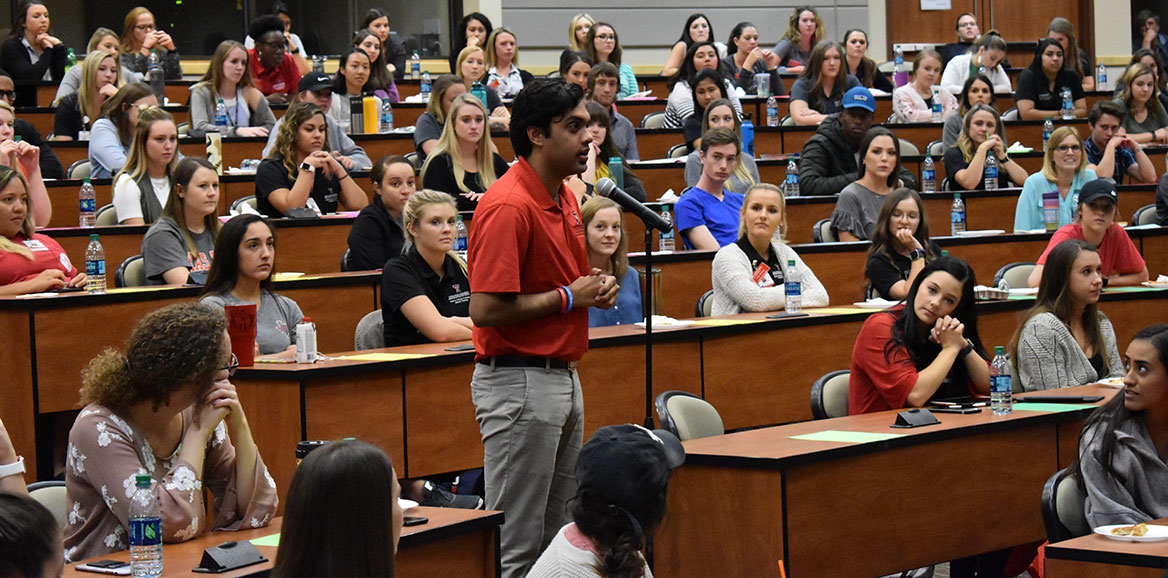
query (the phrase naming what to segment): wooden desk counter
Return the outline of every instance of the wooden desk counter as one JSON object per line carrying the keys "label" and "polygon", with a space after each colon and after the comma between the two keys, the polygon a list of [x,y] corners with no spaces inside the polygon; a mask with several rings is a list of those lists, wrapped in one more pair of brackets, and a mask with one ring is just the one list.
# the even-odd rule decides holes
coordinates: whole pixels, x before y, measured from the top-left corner
{"label": "wooden desk counter", "polygon": [[[499,575],[499,529],[504,517],[504,512],[425,507],[407,509],[408,514],[426,517],[430,520],[424,525],[403,527],[395,562],[395,575],[408,577],[457,576],[491,578]],[[227,541],[253,540],[279,533],[282,526],[282,517],[276,517],[267,527],[235,532],[212,532],[183,543],[163,545],[164,576],[207,576],[191,571],[200,565],[204,550]],[[257,550],[269,561],[218,575],[227,578],[251,576],[266,576],[274,565],[278,548],[274,546],[256,545]],[[95,574],[76,570],[79,564],[66,565],[64,576],[91,577]],[[123,551],[96,558],[129,561],[129,551]]]}
{"label": "wooden desk counter", "polygon": [[[1113,540],[1096,534],[1084,536],[1046,546],[1045,575],[1051,578],[1160,578],[1168,566],[1168,542],[1133,542]],[[1168,519],[1159,519],[1149,523],[1163,525],[1168,523]]]}
{"label": "wooden desk counter", "polygon": [[[785,564],[786,576],[873,576],[945,561],[1038,540],[1044,535],[1039,499],[1043,482],[1063,464],[1059,454],[1060,429],[1077,429],[1089,409],[1062,413],[1013,412],[1010,416],[937,414],[940,425],[908,430],[889,429],[896,412],[883,412],[748,431],[685,442],[688,461],[671,476],[667,519],[656,536],[655,571],[669,576],[780,576],[779,563]],[[793,440],[789,437],[826,430],[906,434],[900,438],[862,444]],[[1103,386],[1084,386],[1075,393],[1111,395],[1117,390]]]}

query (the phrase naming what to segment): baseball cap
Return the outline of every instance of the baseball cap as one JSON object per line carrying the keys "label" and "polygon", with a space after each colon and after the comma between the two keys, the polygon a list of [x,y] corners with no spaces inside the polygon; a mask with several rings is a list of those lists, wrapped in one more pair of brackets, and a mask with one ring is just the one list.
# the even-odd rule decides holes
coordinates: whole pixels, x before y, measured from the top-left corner
{"label": "baseball cap", "polygon": [[874,113],[876,109],[874,97],[868,89],[863,87],[854,87],[846,92],[842,99],[842,108],[852,108],[859,107]]}
{"label": "baseball cap", "polygon": [[1079,192],[1078,203],[1089,204],[1095,200],[1101,198],[1106,198],[1117,205],[1118,201],[1117,189],[1113,180],[1105,178],[1100,178],[1087,182]]}
{"label": "baseball cap", "polygon": [[327,75],[323,73],[313,71],[302,76],[298,86],[298,92],[311,91],[316,92],[325,88],[333,88],[333,79]]}
{"label": "baseball cap", "polygon": [[685,452],[678,437],[665,430],[649,430],[639,425],[626,424],[601,427],[580,450],[575,470],[579,492],[590,491],[627,510],[635,510],[655,497],[664,489],[672,470],[685,462]]}

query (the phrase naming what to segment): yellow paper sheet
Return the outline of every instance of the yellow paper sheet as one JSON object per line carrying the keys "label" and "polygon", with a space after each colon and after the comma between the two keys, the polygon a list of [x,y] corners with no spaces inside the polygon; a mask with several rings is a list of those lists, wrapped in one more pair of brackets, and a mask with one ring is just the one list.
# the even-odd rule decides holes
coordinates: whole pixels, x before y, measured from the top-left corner
{"label": "yellow paper sheet", "polygon": [[370,361],[395,361],[422,358],[435,356],[432,354],[415,354],[393,353],[367,353],[345,356],[340,356],[335,359],[347,360]]}
{"label": "yellow paper sheet", "polygon": [[803,312],[815,315],[829,315],[852,314],[864,312],[866,310],[855,308],[837,308],[825,307],[827,308],[804,309]]}
{"label": "yellow paper sheet", "polygon": [[764,320],[752,319],[699,319],[694,321],[694,325],[705,326],[728,326],[749,324],[758,323]]}

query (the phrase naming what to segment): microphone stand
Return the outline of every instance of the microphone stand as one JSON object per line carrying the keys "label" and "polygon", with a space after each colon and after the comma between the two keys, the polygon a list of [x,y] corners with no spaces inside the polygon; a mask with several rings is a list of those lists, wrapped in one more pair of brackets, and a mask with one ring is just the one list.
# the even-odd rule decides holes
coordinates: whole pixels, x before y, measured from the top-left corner
{"label": "microphone stand", "polygon": [[653,406],[653,358],[652,354],[653,344],[653,302],[655,290],[654,281],[652,237],[653,229],[646,224],[645,229],[645,241],[646,283],[647,287],[646,298],[642,308],[645,315],[645,329],[646,333],[645,344],[646,372],[645,387],[646,391],[645,398],[645,427],[650,430],[654,429],[652,410]]}

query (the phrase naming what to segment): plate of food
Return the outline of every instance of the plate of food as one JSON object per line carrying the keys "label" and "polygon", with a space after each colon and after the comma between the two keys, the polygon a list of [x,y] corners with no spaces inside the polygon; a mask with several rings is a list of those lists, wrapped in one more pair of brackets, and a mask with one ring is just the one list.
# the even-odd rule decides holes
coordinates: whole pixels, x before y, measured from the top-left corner
{"label": "plate of food", "polygon": [[1142,542],[1168,540],[1168,526],[1141,523],[1133,525],[1107,525],[1094,528],[1095,533],[1114,540]]}
{"label": "plate of food", "polygon": [[1098,383],[1112,387],[1117,388],[1122,388],[1126,386],[1122,377],[1113,377],[1100,380]]}

